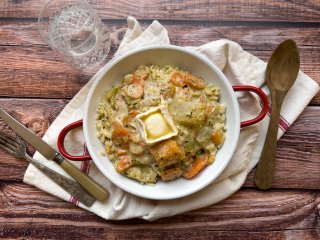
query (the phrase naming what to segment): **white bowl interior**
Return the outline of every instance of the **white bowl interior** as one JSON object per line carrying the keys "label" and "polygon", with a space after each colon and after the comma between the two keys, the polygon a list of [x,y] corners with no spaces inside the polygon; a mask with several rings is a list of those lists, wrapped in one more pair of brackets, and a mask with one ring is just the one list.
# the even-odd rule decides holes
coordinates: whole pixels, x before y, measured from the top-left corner
{"label": "white bowl interior", "polygon": [[[84,133],[88,149],[93,160],[101,172],[116,185],[126,191],[135,195],[151,199],[157,199],[161,200],[179,198],[193,193],[205,187],[218,177],[230,160],[235,150],[239,136],[240,126],[240,116],[238,103],[231,85],[221,71],[207,59],[192,50],[174,46],[150,46],[129,52],[106,65],[98,77],[90,91],[86,102],[84,118]],[[124,75],[132,71],[142,64],[156,64],[160,65],[171,64],[189,71],[193,74],[202,78],[208,83],[212,83],[219,87],[221,91],[221,97],[220,101],[226,105],[226,125],[227,129],[225,142],[222,148],[218,152],[215,160],[213,164],[208,166],[203,170],[194,178],[190,180],[186,180],[182,178],[169,182],[158,181],[154,186],[143,185],[136,181],[117,173],[109,159],[105,156],[100,155],[103,145],[96,136],[95,116],[97,107],[105,91],[120,81]]]}

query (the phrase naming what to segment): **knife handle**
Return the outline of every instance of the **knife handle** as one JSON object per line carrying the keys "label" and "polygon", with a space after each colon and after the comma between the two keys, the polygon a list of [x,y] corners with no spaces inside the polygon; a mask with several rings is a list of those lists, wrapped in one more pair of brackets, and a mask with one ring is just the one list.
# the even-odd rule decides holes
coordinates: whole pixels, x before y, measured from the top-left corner
{"label": "knife handle", "polygon": [[63,158],[60,154],[57,154],[54,160],[57,163],[72,177],[83,187],[93,196],[97,199],[97,200],[102,201],[106,200],[109,196],[109,192],[106,190],[92,179],[82,172],[74,165],[67,160]]}
{"label": "knife handle", "polygon": [[95,200],[95,198],[88,193],[80,184],[56,172],[42,164],[36,160],[32,158],[27,154],[26,153],[25,157],[29,162],[42,172],[53,181],[73,196],[76,197],[79,202],[83,203],[86,207],[91,207]]}

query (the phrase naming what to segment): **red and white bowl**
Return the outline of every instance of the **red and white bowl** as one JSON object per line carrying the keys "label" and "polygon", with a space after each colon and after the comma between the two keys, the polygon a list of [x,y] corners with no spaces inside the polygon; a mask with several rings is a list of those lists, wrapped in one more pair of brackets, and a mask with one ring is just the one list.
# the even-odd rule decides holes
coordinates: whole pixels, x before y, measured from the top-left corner
{"label": "red and white bowl", "polygon": [[[58,143],[59,149],[62,155],[71,160],[76,160],[80,161],[92,159],[103,175],[120,188],[134,195],[150,199],[165,200],[183,197],[199,191],[214,181],[220,175],[227,165],[232,157],[237,146],[240,131],[240,127],[244,127],[259,122],[266,115],[267,109],[267,96],[258,88],[250,86],[231,86],[225,75],[210,61],[205,57],[190,49],[170,45],[162,46],[157,45],[155,46],[148,46],[131,51],[121,56],[104,66],[89,92],[85,105],[85,109],[83,119],[64,128],[59,136]],[[145,64],[154,64],[161,65],[170,64],[186,70],[210,83],[212,83],[220,88],[221,93],[220,102],[226,105],[226,126],[227,128],[225,141],[222,147],[217,153],[216,158],[213,164],[209,165],[194,178],[190,180],[182,178],[173,181],[167,182],[158,181],[154,186],[143,185],[138,182],[120,174],[116,171],[107,156],[101,156],[100,152],[104,149],[103,145],[96,136],[97,131],[95,122],[96,110],[105,91],[120,81],[125,74],[131,72],[139,66]],[[262,111],[256,118],[244,122],[240,122],[240,111],[235,92],[240,90],[252,91],[258,94],[263,103]],[[63,141],[68,131],[82,124],[87,148],[90,155],[78,156],[72,156],[66,152],[63,145]]]}

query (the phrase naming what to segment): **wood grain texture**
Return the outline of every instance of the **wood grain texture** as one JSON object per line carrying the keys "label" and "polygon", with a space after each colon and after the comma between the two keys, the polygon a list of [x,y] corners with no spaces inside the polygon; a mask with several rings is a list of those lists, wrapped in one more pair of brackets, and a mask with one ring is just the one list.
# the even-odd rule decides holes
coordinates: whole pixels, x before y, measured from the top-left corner
{"label": "wood grain texture", "polygon": [[20,224],[15,226],[5,227],[3,235],[5,239],[12,239],[11,235],[16,239],[26,239],[25,236],[29,236],[33,239],[65,239],[69,240],[71,238],[75,240],[94,239],[102,238],[105,240],[124,240],[133,239],[156,240],[168,239],[169,240],[183,240],[187,239],[198,240],[210,239],[221,240],[225,239],[232,240],[246,239],[247,240],[282,240],[280,239],[314,240],[319,238],[319,231],[314,229],[296,230],[285,230],[287,229],[272,231],[213,231],[209,229],[194,230],[188,229],[180,231],[181,230],[171,230],[165,229],[156,231],[154,230],[133,230],[129,233],[120,230],[115,232],[109,232],[108,229],[103,229],[95,227],[82,229],[78,229],[70,225],[64,226],[64,227],[52,225],[53,226],[45,226],[41,225],[35,229],[33,227],[30,231],[30,225],[26,224]]}
{"label": "wood grain texture", "polygon": [[[305,110],[279,141],[277,147],[275,169],[275,176],[273,186],[275,188],[279,187],[284,189],[287,182],[291,182],[290,187],[297,188],[301,188],[320,189],[320,141],[319,137],[320,127],[320,116],[319,107],[307,107]],[[255,171],[254,169],[248,176],[244,185],[247,186],[252,186],[254,181]],[[304,179],[306,177],[308,178],[308,187],[305,186]],[[307,166],[311,163],[313,163],[310,168]],[[312,176],[314,177],[309,178],[306,176]],[[290,181],[294,179],[294,182]]]}
{"label": "wood grain texture", "polygon": [[[214,21],[286,21],[297,22],[301,21],[308,22],[318,22],[320,17],[320,3],[316,0],[311,0],[306,2],[297,0],[291,1],[280,0],[276,1],[268,1],[250,0],[252,1],[240,0],[223,1],[217,0],[192,0],[186,1],[172,0],[168,1],[164,0],[137,1],[131,0],[106,1],[102,0],[91,0],[90,2],[101,18],[112,19],[121,19],[125,18],[129,15],[142,19],[191,20]],[[41,9],[47,1],[43,0],[39,1],[35,0],[3,0],[0,10],[0,17],[15,18],[37,18]]]}
{"label": "wood grain texture", "polygon": [[[319,145],[320,139],[320,107],[309,106],[302,114],[281,139],[278,144],[276,159],[276,167],[274,187],[281,188],[295,188],[320,189],[320,149]],[[0,106],[9,112],[13,116],[25,125],[41,136],[43,135],[49,126],[66,104],[69,101],[42,99],[0,99]],[[0,149],[0,180],[22,180],[24,172],[27,166],[27,162],[15,159]],[[251,172],[244,186],[250,187],[254,187],[254,172]],[[10,130],[2,120],[0,120],[0,129],[10,132]],[[30,147],[28,153],[33,154],[34,150]]]}
{"label": "wood grain texture", "polygon": [[[6,20],[0,23],[0,53],[2,61],[0,61],[0,95],[3,96],[55,98],[72,98],[87,81],[88,81],[100,67],[89,69],[79,70],[69,66],[61,61],[41,39],[37,33],[37,27],[34,21],[29,22],[13,21]],[[279,43],[285,39],[290,38],[294,39],[299,47],[301,62],[301,69],[312,78],[320,84],[320,69],[314,66],[320,65],[320,34],[317,27],[291,27],[270,25],[254,26],[241,25],[231,26],[222,24],[210,23],[183,23],[167,22],[163,24],[168,30],[171,43],[175,45],[186,46],[195,46],[204,44],[214,40],[226,38],[237,42],[247,51],[267,62],[273,50]],[[118,47],[121,40],[126,29],[126,24],[120,20],[115,22],[107,23],[112,34],[112,46],[107,61],[111,58]],[[320,105],[320,93],[318,93],[311,103],[315,105]],[[143,22],[142,26],[145,28],[149,22]]]}
{"label": "wood grain texture", "polygon": [[[42,137],[55,118],[56,118],[68,101],[64,100],[50,100],[22,99],[0,99],[0,107],[2,108],[24,125],[30,129],[38,135]],[[8,177],[12,180],[22,180],[25,171],[28,165],[27,161],[22,159],[18,159],[0,149],[0,181]],[[0,129],[9,133],[15,135],[11,129],[0,119]],[[31,155],[33,155],[35,151],[32,147],[28,146],[27,152]]]}
{"label": "wood grain texture", "polygon": [[[263,239],[298,239],[311,240],[320,239],[320,97],[319,92],[299,118],[278,143],[276,159],[276,173],[273,189],[266,191],[258,191],[253,182],[254,170],[249,174],[243,188],[227,199],[217,204],[169,218],[165,218],[152,222],[136,219],[120,221],[107,221],[35,188],[21,182],[28,162],[21,160],[17,160],[0,150],[0,239],[167,239],[171,240],[202,239]],[[106,62],[113,56],[126,30],[126,17],[131,14],[139,20],[144,30],[155,18],[168,29],[171,44],[183,46],[196,46],[220,39],[225,38],[238,42],[244,49],[267,62],[272,51],[281,41],[291,38],[297,42],[300,52],[302,70],[320,84],[320,0],[299,1],[273,0],[232,0],[228,1],[214,0],[150,0],[128,1],[89,0],[110,30],[112,39],[111,51]],[[20,121],[41,136],[69,101],[87,82],[99,68],[77,70],[63,63],[41,39],[37,27],[37,18],[41,8],[47,0],[1,0],[0,5],[0,106],[7,110]],[[12,133],[4,123],[0,120],[0,129]],[[29,147],[28,152],[33,155],[34,149]]]}
{"label": "wood grain texture", "polygon": [[[317,236],[320,225],[318,212],[320,191],[302,190],[271,190],[266,192],[243,188],[230,197],[217,204],[168,218],[160,219],[153,222],[148,222],[138,219],[119,221],[107,221],[91,213],[74,206],[55,197],[47,194],[31,186],[19,183],[2,183],[0,189],[0,229],[6,229],[3,233],[13,237],[19,236],[23,233],[32,234],[24,237],[34,237],[38,238],[45,237],[43,230],[52,228],[52,234],[62,231],[62,237],[66,238],[72,236],[77,228],[83,229],[76,235],[80,240],[87,236],[91,239],[99,236],[103,238],[110,236],[127,239],[134,235],[134,239],[150,239],[154,236],[175,240],[179,233],[184,237],[193,236],[197,239],[205,238],[218,231],[228,231],[237,235],[237,231],[265,233],[267,231],[284,234],[283,230],[299,231],[307,228],[312,236]],[[92,232],[93,228],[97,232]],[[188,224],[185,223],[188,218]]]}

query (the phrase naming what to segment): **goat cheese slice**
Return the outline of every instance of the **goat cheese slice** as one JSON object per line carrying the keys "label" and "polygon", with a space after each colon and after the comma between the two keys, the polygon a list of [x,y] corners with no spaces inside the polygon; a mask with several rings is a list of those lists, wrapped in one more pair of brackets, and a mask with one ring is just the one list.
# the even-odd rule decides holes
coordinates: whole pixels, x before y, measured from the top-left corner
{"label": "goat cheese slice", "polygon": [[167,122],[161,113],[162,112],[153,112],[155,113],[146,116],[143,120],[147,134],[148,138],[152,138],[155,139],[165,135],[172,131],[171,130],[171,129]]}

